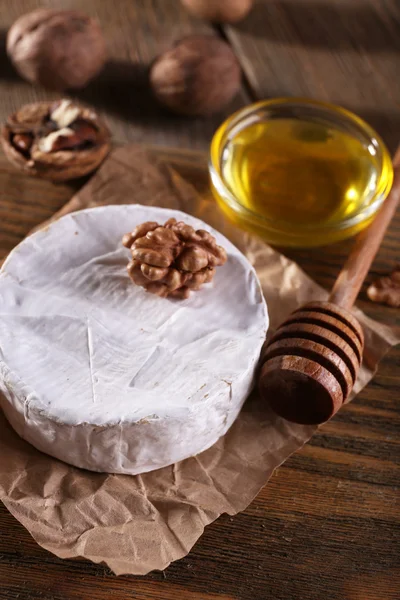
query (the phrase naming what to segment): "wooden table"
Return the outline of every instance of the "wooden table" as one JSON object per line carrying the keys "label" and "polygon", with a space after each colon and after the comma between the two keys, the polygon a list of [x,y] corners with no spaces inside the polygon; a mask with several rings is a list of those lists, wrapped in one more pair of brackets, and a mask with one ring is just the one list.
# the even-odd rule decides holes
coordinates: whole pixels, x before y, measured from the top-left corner
{"label": "wooden table", "polygon": [[[0,600],[165,600],[169,599],[198,600],[394,600],[400,598],[400,447],[399,436],[400,350],[393,349],[383,362],[373,382],[356,399],[320,430],[304,448],[284,464],[247,510],[233,518],[224,516],[210,526],[190,554],[164,571],[141,577],[116,577],[106,568],[81,561],[62,561],[40,548],[2,506],[0,513]],[[400,88],[399,65],[400,35],[400,3],[395,0],[261,0],[247,19],[236,27],[213,28],[188,16],[177,0],[51,0],[44,3],[32,0],[1,1],[0,16],[3,29],[0,62],[1,119],[24,102],[53,96],[18,79],[4,54],[5,31],[17,16],[39,5],[82,8],[99,17],[109,42],[110,63],[98,80],[77,96],[103,112],[117,140],[205,150],[215,129],[226,114],[253,99],[285,95],[310,96],[339,103],[359,113],[377,128],[393,152],[400,137]],[[149,95],[145,76],[147,64],[175,39],[192,32],[206,32],[228,39],[244,68],[242,91],[224,113],[209,120],[176,118],[159,109]],[[0,163],[0,259],[35,225],[51,215],[70,197],[74,187],[25,180],[1,156]],[[349,247],[348,241],[319,251],[287,251],[321,285],[330,286]],[[400,214],[392,225],[369,276],[390,269],[399,255]],[[400,325],[399,311],[366,303],[364,294],[358,304],[371,316],[387,323]],[[198,157],[190,155],[197,169]]]}

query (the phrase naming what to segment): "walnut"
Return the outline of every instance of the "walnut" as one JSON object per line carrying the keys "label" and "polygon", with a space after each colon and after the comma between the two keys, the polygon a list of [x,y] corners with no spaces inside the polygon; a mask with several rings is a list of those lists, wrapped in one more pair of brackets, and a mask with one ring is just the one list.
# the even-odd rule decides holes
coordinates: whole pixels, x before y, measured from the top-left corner
{"label": "walnut", "polygon": [[7,52],[16,69],[22,77],[33,83],[39,83],[48,88],[62,91],[71,88],[82,88],[99,72],[105,63],[106,55],[106,48],[103,34],[96,20],[83,13],[73,10],[66,11],[47,9],[39,9],[22,16],[11,27],[7,36]]}
{"label": "walnut", "polygon": [[191,290],[198,290],[203,284],[211,282],[215,273],[215,268],[225,263],[227,259],[226,251],[217,244],[215,238],[208,232],[204,230],[195,230],[191,226],[172,218],[167,221],[163,226],[155,222],[146,222],[135,228],[132,233],[126,234],[123,239],[123,245],[131,249],[132,259],[127,268],[132,281],[136,284],[143,287],[149,292],[163,297],[188,298]]}
{"label": "walnut", "polygon": [[390,275],[382,277],[378,279],[370,285],[367,291],[367,294],[370,300],[374,302],[386,304],[396,308],[400,307],[400,265],[397,265]]}
{"label": "walnut", "polygon": [[181,0],[182,5],[191,13],[195,16],[212,22],[221,23],[235,23],[243,19],[249,12],[253,5],[253,0]]}
{"label": "walnut", "polygon": [[62,100],[57,102],[42,102],[26,105],[10,117],[1,132],[1,142],[6,155],[12,163],[31,175],[57,181],[61,181],[83,176],[97,168],[110,150],[110,138],[109,131],[92,110],[75,104],[68,100]]}
{"label": "walnut", "polygon": [[241,72],[239,64],[233,52],[228,44],[214,36],[200,35],[193,35],[183,39],[155,60],[150,71],[150,82],[155,96],[159,102],[175,112],[190,115],[209,115],[220,111],[229,103],[239,90],[241,79]]}

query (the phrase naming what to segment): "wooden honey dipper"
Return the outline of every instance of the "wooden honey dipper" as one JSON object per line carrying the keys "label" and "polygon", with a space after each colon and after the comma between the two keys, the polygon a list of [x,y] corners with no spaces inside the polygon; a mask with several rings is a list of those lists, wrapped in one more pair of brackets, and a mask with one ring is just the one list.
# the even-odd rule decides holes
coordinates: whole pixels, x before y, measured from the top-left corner
{"label": "wooden honey dipper", "polygon": [[280,326],[269,342],[263,354],[259,382],[260,393],[277,414],[291,421],[304,424],[318,424],[327,420],[336,413],[348,397],[354,385],[361,364],[364,342],[362,327],[350,310],[353,305],[398,204],[400,197],[400,149],[394,159],[395,169],[393,186],[372,224],[357,236],[355,244],[334,285],[327,302],[311,302],[297,310]]}

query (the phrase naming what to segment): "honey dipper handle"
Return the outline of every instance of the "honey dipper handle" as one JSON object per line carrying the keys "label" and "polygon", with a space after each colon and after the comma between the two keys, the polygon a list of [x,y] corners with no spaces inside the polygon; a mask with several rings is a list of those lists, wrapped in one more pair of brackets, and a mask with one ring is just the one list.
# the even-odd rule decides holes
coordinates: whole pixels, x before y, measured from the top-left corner
{"label": "honey dipper handle", "polygon": [[349,310],[353,305],[374,258],[380,246],[388,226],[394,214],[400,199],[400,148],[396,154],[394,161],[395,168],[393,185],[389,194],[371,225],[359,234],[349,256],[340,273],[332,289],[329,299],[329,301]]}

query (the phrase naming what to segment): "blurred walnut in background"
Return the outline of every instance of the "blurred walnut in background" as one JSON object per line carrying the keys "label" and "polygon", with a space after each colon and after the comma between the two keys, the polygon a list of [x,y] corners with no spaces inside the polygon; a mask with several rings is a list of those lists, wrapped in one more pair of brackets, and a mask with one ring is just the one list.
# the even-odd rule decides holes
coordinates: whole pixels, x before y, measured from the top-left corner
{"label": "blurred walnut in background", "polygon": [[65,99],[54,102],[38,102],[22,106],[19,110],[9,116],[1,131],[0,141],[7,158],[18,168],[30,175],[54,181],[64,181],[86,175],[98,167],[110,151],[110,133],[106,126],[92,109],[72,103],[70,100]]}
{"label": "blurred walnut in background", "polygon": [[243,19],[249,12],[253,5],[253,0],[181,0],[182,5],[193,15],[211,22],[222,23],[235,23]]}
{"label": "blurred walnut in background", "polygon": [[373,302],[384,304],[396,308],[400,308],[400,263],[393,270],[390,274],[379,278],[372,283],[367,290],[367,294],[370,300]]}
{"label": "blurred walnut in background", "polygon": [[22,77],[33,83],[38,83],[48,88],[61,91],[72,88],[82,88],[99,72],[105,63],[106,55],[106,46],[102,32],[97,21],[85,14],[78,11],[66,11],[47,9],[39,9],[21,17],[13,24],[8,33],[7,40],[7,52],[16,69]]}
{"label": "blurred walnut in background", "polygon": [[153,64],[150,73],[150,81],[153,92],[159,102],[174,112],[192,116],[207,116],[219,112],[232,100],[239,90],[241,81],[241,70],[238,60],[228,44],[215,36],[207,35],[193,35],[186,37],[179,41],[169,50],[160,55]]}

